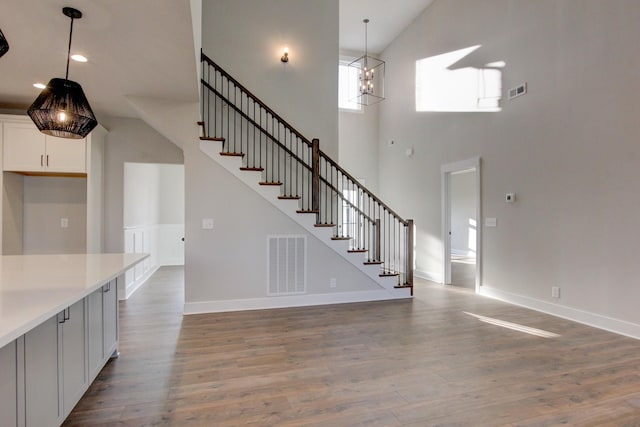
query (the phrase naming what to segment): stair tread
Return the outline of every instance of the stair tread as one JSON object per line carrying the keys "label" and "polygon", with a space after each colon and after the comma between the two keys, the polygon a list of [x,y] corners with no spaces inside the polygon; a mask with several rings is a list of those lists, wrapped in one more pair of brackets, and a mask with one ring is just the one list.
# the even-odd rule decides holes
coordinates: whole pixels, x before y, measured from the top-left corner
{"label": "stair tread", "polygon": [[296,213],[303,214],[319,214],[319,211],[315,210],[297,210]]}
{"label": "stair tread", "polygon": [[350,253],[365,253],[369,251],[365,249],[364,249],[351,249],[347,251]]}
{"label": "stair tread", "polygon": [[364,264],[367,265],[379,265],[383,264],[383,261],[365,261]]}
{"label": "stair tread", "polygon": [[199,140],[212,141],[224,142],[225,140],[225,138],[213,137],[205,136],[201,136]]}
{"label": "stair tread", "polygon": [[243,171],[264,171],[264,168],[256,167],[240,167],[240,170]]}
{"label": "stair tread", "polygon": [[352,238],[348,236],[333,236],[332,235],[331,240],[351,240]]}
{"label": "stair tread", "polygon": [[282,182],[270,182],[262,181],[264,182],[260,182],[259,185],[268,186],[278,186],[282,185]]}
{"label": "stair tread", "polygon": [[220,152],[220,155],[223,156],[239,157],[243,157],[246,155],[243,153],[225,152]]}
{"label": "stair tread", "polygon": [[335,224],[314,224],[315,227],[335,227]]}
{"label": "stair tread", "polygon": [[300,196],[294,196],[282,195],[277,197],[279,198],[277,199],[284,200],[299,200],[300,198]]}
{"label": "stair tread", "polygon": [[397,276],[400,274],[396,272],[382,272],[378,275],[381,277],[392,277]]}

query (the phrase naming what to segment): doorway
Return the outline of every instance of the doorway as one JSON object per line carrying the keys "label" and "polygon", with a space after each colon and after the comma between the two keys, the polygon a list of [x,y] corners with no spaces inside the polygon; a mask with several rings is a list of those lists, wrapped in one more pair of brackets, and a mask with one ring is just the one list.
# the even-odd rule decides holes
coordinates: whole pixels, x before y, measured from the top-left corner
{"label": "doorway", "polygon": [[184,266],[184,260],[184,165],[178,164],[134,163],[125,161],[124,168],[123,208],[124,242],[124,253],[145,252],[150,256],[125,273],[124,287],[120,291],[121,298],[126,299],[161,266]]}
{"label": "doorway", "polygon": [[443,280],[444,284],[472,290],[478,292],[481,285],[480,275],[481,259],[481,253],[480,158],[475,158],[441,166],[442,182],[442,238],[444,251],[443,255],[444,263]]}

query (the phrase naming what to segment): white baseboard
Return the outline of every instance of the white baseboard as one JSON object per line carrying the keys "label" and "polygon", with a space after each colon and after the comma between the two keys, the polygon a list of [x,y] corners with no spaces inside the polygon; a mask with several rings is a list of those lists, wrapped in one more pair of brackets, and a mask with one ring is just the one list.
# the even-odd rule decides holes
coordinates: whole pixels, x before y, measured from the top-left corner
{"label": "white baseboard", "polygon": [[511,293],[483,286],[478,294],[491,298],[499,300],[555,316],[587,325],[640,340],[640,325],[625,321],[569,307]]}
{"label": "white baseboard", "polygon": [[138,290],[141,286],[145,284],[150,277],[158,270],[160,266],[156,265],[148,270],[142,277],[127,287],[125,289],[124,295],[119,294],[121,300],[126,300]]}
{"label": "white baseboard", "polygon": [[442,284],[444,280],[443,279],[441,274],[437,274],[432,272],[428,272],[416,269],[414,271],[414,276],[418,277],[419,278]]}
{"label": "white baseboard", "polygon": [[322,305],[400,299],[407,299],[411,298],[409,289],[397,289],[401,292],[390,292],[386,289],[368,291],[320,294],[312,294],[270,297],[246,299],[226,300],[186,303],[184,306],[184,314],[196,314],[267,309]]}

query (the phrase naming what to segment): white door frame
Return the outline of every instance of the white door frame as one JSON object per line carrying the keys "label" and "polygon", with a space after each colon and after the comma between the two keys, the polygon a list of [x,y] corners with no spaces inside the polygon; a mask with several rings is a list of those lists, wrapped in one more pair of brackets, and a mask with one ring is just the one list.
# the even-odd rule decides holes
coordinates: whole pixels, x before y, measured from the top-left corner
{"label": "white door frame", "polygon": [[482,259],[482,231],[481,188],[481,161],[480,157],[477,157],[447,164],[441,166],[441,188],[442,200],[441,198],[442,220],[443,264],[443,284],[451,284],[451,237],[450,233],[451,225],[451,174],[464,171],[473,171],[475,175],[476,230],[476,261],[475,292],[479,294],[482,283],[481,279]]}

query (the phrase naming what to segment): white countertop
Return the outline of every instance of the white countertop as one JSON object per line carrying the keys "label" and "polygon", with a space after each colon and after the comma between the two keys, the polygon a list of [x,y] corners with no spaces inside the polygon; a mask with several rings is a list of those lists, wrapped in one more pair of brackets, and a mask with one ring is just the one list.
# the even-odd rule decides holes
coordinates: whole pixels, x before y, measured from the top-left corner
{"label": "white countertop", "polygon": [[4,346],[91,293],[106,283],[115,278],[148,256],[148,254],[63,254],[59,255],[24,255],[0,256],[0,348]]}

